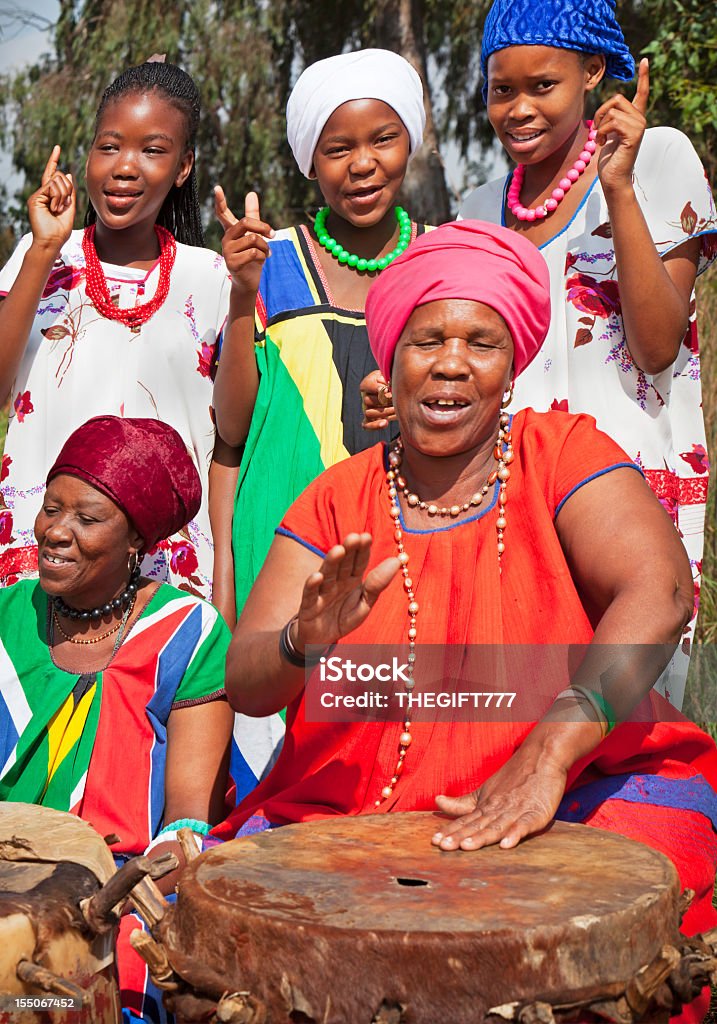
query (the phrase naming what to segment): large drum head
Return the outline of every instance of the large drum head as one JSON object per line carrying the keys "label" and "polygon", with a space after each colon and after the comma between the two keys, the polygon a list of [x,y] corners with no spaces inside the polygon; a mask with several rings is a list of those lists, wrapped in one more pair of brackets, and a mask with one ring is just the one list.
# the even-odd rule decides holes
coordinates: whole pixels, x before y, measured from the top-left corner
{"label": "large drum head", "polygon": [[481,1021],[490,1008],[518,1000],[543,1000],[556,1005],[577,993],[626,982],[667,943],[677,942],[679,884],[676,870],[665,857],[636,842],[592,828],[558,823],[514,849],[442,852],[429,843],[441,820],[428,812],[333,819],[287,827],[213,848],[190,865],[181,877],[177,907],[167,918],[163,938],[172,963],[184,979],[205,987],[212,977],[223,990],[248,992],[266,1005],[268,1022],[320,1021],[324,1024],[369,1024],[382,1007],[402,1007],[412,1024]]}

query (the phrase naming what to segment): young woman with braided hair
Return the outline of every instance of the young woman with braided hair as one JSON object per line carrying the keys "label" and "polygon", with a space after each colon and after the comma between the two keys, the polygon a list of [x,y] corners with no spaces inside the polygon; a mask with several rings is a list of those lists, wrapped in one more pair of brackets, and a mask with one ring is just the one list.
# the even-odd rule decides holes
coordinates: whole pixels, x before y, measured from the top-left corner
{"label": "young woman with braided hair", "polygon": [[60,169],[60,146],[53,147],[39,188],[28,200],[30,228],[0,275],[0,393],[11,398],[10,422],[1,475],[0,516],[0,586],[37,571],[37,553],[32,524],[53,452],[87,418],[102,414],[157,418],[170,424],[180,433],[201,475],[203,497],[199,512],[185,528],[144,555],[142,573],[207,598],[211,595],[213,548],[208,505],[208,477],[215,437],[211,410],[215,344],[227,317],[231,285],[222,258],[204,247],[194,165],[194,148],[200,113],[200,98],[192,78],[173,64],[151,61],[125,71],[104,91],[85,170],[90,202],[83,230],[73,230],[76,196],[72,175]]}

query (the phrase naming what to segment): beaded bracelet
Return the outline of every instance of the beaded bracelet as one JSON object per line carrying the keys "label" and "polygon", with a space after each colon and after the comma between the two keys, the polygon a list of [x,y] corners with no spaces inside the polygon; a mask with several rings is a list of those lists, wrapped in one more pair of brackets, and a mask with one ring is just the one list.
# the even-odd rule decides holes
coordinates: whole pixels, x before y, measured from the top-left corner
{"label": "beaded bracelet", "polygon": [[208,834],[212,827],[210,824],[196,819],[179,819],[163,827],[157,835],[161,835],[169,831],[177,831],[182,828],[186,827],[198,834],[204,836]]}

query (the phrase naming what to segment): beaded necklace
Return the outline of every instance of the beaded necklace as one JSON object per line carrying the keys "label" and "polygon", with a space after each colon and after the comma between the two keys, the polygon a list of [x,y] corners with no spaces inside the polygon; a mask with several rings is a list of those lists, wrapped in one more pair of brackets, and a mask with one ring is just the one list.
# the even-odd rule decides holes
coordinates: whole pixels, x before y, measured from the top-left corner
{"label": "beaded necklace", "polygon": [[[399,437],[394,443],[388,455],[389,468],[386,474],[386,482],[390,506],[389,512],[394,524],[394,536],[403,579],[403,586],[407,599],[408,627],[407,634],[409,650],[406,673],[408,677],[404,684],[405,690],[410,693],[415,687],[414,677],[416,657],[417,621],[419,605],[416,600],[413,581],[408,572],[409,555],[405,550],[400,520],[401,513],[398,496],[400,489],[411,506],[420,508],[432,515],[449,515],[454,517],[480,503],[491,485],[499,481],[498,504],[498,517],[496,523],[497,547],[499,570],[505,549],[504,536],[506,525],[507,484],[510,477],[509,465],[514,459],[509,413],[502,413],[499,420],[499,429],[493,454],[499,468],[491,472],[485,486],[465,503],[444,509],[422,502],[418,495],[408,490],[400,471],[403,455],[403,447]],[[381,789],[381,797],[375,801],[374,807],[378,807],[391,796],[402,774],[405,758],[412,741],[410,709],[403,722],[403,731],[399,738],[399,750],[397,763],[390,781]]]}
{"label": "beaded necklace", "polygon": [[106,639],[121,629],[126,623],[133,610],[136,598],[136,592],[126,608],[122,618],[113,626],[108,630],[98,636],[88,639],[75,637],[67,633],[62,626],[56,608],[53,607],[52,612],[54,624],[64,638],[72,644],[85,646],[94,645]]}
{"label": "beaded necklace", "polygon": [[587,121],[588,139],[573,166],[559,182],[546,201],[534,208],[526,208],[520,201],[520,193],[523,184],[526,164],[518,164],[513,174],[507,197],[507,206],[512,215],[521,222],[531,222],[545,218],[556,209],[567,193],[584,172],[597,148],[596,140],[597,132],[592,121]]}
{"label": "beaded necklace", "polygon": [[118,321],[133,329],[138,328],[149,320],[165,301],[169,291],[171,271],[176,257],[176,242],[172,234],[164,228],[155,224],[154,229],[160,245],[159,268],[159,279],[155,295],[146,302],[126,309],[116,306],[111,300],[105,275],[98,257],[94,241],[95,233],[95,224],[85,228],[82,244],[86,267],[86,293],[99,313],[107,319]]}
{"label": "beaded necklace", "polygon": [[326,205],[315,214],[314,229],[319,244],[342,264],[363,273],[380,272],[405,251],[411,241],[411,219],[407,212],[400,206],[394,208],[399,229],[399,238],[396,247],[390,252],[381,258],[368,260],[348,252],[338,241],[328,234],[325,225],[326,220],[330,212],[330,208]]}

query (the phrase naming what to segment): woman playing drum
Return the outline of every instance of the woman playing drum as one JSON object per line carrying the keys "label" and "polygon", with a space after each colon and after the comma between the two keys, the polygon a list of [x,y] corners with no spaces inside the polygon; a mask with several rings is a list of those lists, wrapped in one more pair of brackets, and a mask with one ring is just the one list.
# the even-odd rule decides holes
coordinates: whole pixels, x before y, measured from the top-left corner
{"label": "woman playing drum", "polygon": [[[683,886],[697,893],[682,925],[687,934],[708,928],[717,920],[711,904],[717,846],[712,822],[717,821],[717,755],[712,741],[656,695],[650,695],[652,720],[614,725],[647,696],[692,610],[692,583],[687,559],[669,519],[628,457],[586,417],[524,410],[511,417],[500,408],[513,380],[535,357],[549,325],[549,283],[544,259],[525,239],[501,227],[468,221],[447,225],[416,241],[371,290],[366,310],[371,342],[380,368],[391,383],[401,433],[398,445],[374,447],[324,472],[287,512],[235,632],[228,660],[227,691],[236,710],[263,716],[288,704],[287,743],[273,772],[215,833],[225,839],[248,830],[336,815],[439,808],[450,818],[431,841],[444,850],[469,850],[496,843],[507,849],[559,817],[620,832],[664,852],[676,865]],[[538,722],[524,722],[318,722],[307,721],[304,686],[306,651],[350,644],[406,644],[420,665],[422,644],[586,645],[583,662],[553,690],[554,704]],[[689,1008],[694,1019],[704,1009],[699,1000]]]}

